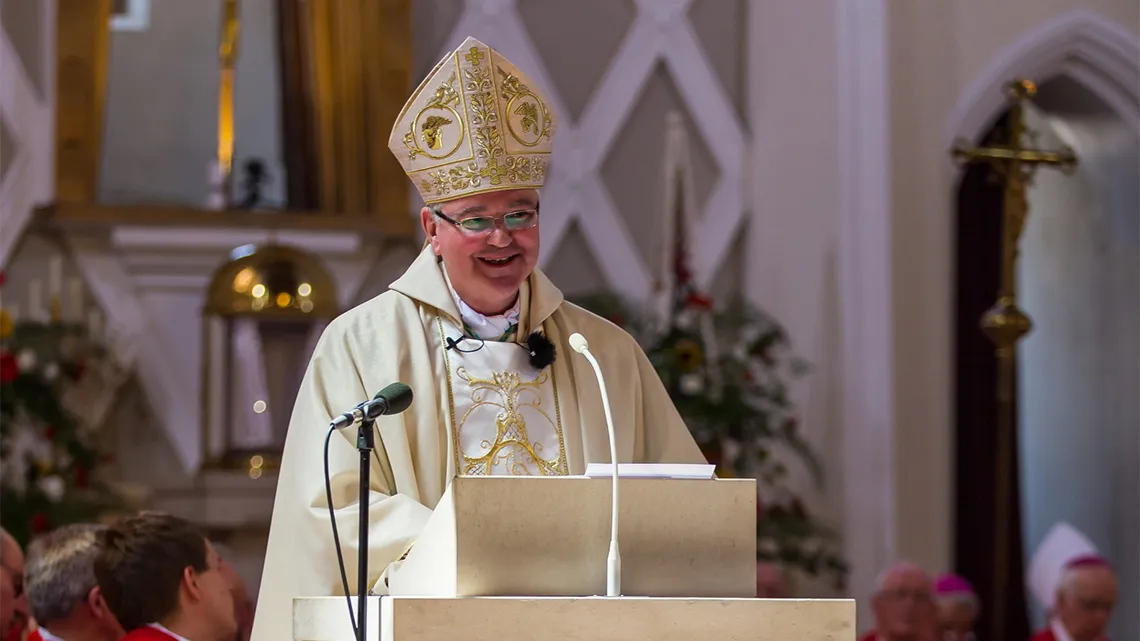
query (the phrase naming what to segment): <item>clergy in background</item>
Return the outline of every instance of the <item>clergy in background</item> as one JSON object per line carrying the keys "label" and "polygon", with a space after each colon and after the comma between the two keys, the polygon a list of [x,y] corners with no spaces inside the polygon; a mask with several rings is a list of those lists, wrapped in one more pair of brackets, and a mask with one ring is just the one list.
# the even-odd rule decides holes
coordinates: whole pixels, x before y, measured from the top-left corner
{"label": "clergy in background", "polygon": [[1106,632],[1117,597],[1117,579],[1113,570],[1088,537],[1068,523],[1062,522],[1053,526],[1039,545],[1030,563],[1027,577],[1030,590],[1047,613],[1046,625],[1033,636],[1031,641],[1107,641]]}
{"label": "clergy in background", "polygon": [[950,573],[939,576],[934,583],[934,598],[941,641],[972,641],[976,638],[974,630],[980,611],[980,603],[977,595],[971,584],[963,577]]}
{"label": "clergy in background", "polygon": [[[543,92],[505,57],[471,37],[441,60],[411,97],[394,125],[389,144],[426,204],[419,215],[428,243],[409,269],[386,292],[333,320],[318,342],[298,394],[284,450],[252,641],[291,639],[292,598],[343,594],[326,495],[322,451],[329,422],[395,381],[406,383],[414,390],[414,402],[403,414],[378,418],[371,481],[368,580],[374,594],[386,594],[388,573],[410,549],[451,480],[457,475],[582,475],[588,462],[610,462],[607,430],[598,383],[588,361],[569,350],[567,339],[576,332],[587,338],[608,382],[621,462],[704,463],[703,457],[640,346],[624,330],[568,302],[538,268],[541,210],[539,191],[546,178],[557,121]],[[332,435],[329,454],[333,506],[351,591],[356,584],[359,459],[354,428]]]}

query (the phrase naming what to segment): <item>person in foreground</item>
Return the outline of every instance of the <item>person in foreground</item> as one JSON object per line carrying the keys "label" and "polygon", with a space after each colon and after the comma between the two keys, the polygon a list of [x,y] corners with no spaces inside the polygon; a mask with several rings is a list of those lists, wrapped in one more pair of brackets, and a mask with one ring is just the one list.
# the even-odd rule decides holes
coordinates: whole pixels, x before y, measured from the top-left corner
{"label": "person in foreground", "polygon": [[237,630],[229,584],[221,569],[222,561],[202,532],[182,519],[159,512],[143,512],[124,519],[103,533],[100,552],[95,563],[95,574],[106,603],[127,632],[124,641],[234,641]]}
{"label": "person in foreground", "polygon": [[1106,631],[1117,597],[1117,579],[1111,566],[1099,555],[1087,555],[1075,558],[1064,566],[1057,585],[1048,627],[1035,634],[1030,641],[1107,641]]}
{"label": "person in foreground", "polygon": [[15,632],[15,639],[20,639],[28,616],[26,595],[23,593],[25,561],[23,552],[18,542],[8,531],[0,528],[0,635],[7,639],[10,633]]}
{"label": "person in foreground", "polygon": [[118,641],[126,633],[106,604],[96,580],[94,566],[99,550],[99,542],[107,526],[91,524],[77,524],[63,527],[35,539],[28,546],[25,574],[25,590],[31,612],[39,627],[39,637],[45,641]]}
{"label": "person in foreground", "polygon": [[378,418],[371,481],[369,550],[356,550],[359,465],[355,428],[342,430],[330,443],[332,502],[352,592],[358,553],[366,553],[373,594],[387,594],[386,577],[414,542],[453,477],[460,475],[582,475],[588,462],[610,462],[608,438],[599,387],[588,360],[570,351],[567,340],[575,331],[585,336],[607,379],[621,462],[704,463],[703,457],[646,356],[631,336],[607,321],[563,300],[562,294],[536,266],[539,256],[540,198],[556,123],[545,95],[507,59],[471,37],[438,64],[411,97],[394,126],[389,144],[426,203],[420,219],[428,242],[415,262],[386,292],[334,319],[319,340],[299,391],[285,445],[252,641],[289,639],[293,597],[343,595],[326,500],[322,451],[329,422],[397,380],[414,389],[413,405],[400,415]]}

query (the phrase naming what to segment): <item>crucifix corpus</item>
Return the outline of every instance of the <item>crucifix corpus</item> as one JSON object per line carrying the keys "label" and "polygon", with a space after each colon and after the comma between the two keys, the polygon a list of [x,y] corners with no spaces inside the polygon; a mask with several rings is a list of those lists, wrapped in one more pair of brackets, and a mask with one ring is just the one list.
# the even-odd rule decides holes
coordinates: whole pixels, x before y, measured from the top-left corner
{"label": "crucifix corpus", "polygon": [[1016,268],[1019,255],[1018,245],[1028,213],[1027,192],[1037,169],[1042,166],[1058,168],[1068,174],[1075,168],[1077,160],[1073,150],[1067,147],[1053,152],[1026,147],[1025,140],[1037,137],[1025,124],[1026,107],[1036,93],[1036,84],[1028,80],[1017,80],[1006,85],[1005,92],[1010,104],[1006,142],[1002,145],[977,147],[964,140],[957,141],[951,151],[953,157],[964,164],[983,162],[991,167],[997,179],[1004,181],[1000,284],[997,301],[981,318],[981,329],[995,345],[998,364],[997,399],[998,403],[994,573],[993,617],[991,639],[1002,639],[1005,633],[1005,603],[1009,579],[1006,544],[1010,526],[1009,506],[1012,470],[1009,464],[1013,426],[1014,368],[1017,342],[1032,330],[1032,321],[1016,304]]}

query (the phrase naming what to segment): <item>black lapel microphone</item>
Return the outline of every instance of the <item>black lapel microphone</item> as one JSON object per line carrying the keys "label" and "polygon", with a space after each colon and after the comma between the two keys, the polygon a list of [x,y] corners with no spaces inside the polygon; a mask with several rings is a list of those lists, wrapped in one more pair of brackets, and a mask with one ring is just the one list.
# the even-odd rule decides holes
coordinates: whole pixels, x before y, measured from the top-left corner
{"label": "black lapel microphone", "polygon": [[[530,365],[537,370],[541,370],[553,364],[557,357],[557,350],[555,346],[543,333],[536,331],[528,335],[524,343],[517,345],[528,352]],[[468,353],[480,349],[486,341],[466,336],[461,336],[457,339],[450,337],[445,337],[445,351],[453,349],[460,352]],[[466,340],[479,341],[479,347],[471,350],[464,350],[460,348],[460,343]]]}

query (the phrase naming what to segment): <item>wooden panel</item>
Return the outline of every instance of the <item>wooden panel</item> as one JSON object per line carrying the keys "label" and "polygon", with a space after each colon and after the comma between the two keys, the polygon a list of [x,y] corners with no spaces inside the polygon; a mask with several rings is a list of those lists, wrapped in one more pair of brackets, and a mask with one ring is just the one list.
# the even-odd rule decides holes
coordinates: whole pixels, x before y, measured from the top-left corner
{"label": "wooden panel", "polygon": [[380,218],[385,229],[395,233],[410,233],[416,224],[408,214],[408,180],[386,144],[392,126],[410,92],[412,56],[410,0],[310,0],[306,17],[312,50],[313,100],[321,210],[336,213],[358,213]]}
{"label": "wooden panel", "polygon": [[112,0],[58,0],[57,36],[56,191],[56,199],[61,202],[90,203],[95,201],[97,194],[109,43],[109,21]]}

